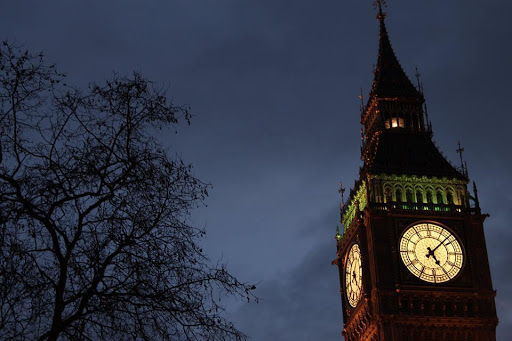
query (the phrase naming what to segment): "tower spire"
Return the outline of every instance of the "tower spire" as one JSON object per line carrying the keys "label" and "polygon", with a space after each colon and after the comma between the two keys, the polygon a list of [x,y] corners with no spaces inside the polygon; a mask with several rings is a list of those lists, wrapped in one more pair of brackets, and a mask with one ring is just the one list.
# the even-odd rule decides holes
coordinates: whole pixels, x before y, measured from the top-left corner
{"label": "tower spire", "polygon": [[[387,31],[385,7],[386,0],[375,0],[374,4],[378,12],[377,17],[379,24],[379,41],[378,56],[372,86],[360,119],[364,129],[364,142],[361,155],[364,162],[363,170],[373,172],[393,169],[403,171],[406,163],[408,171],[412,174],[419,170],[432,174],[452,174],[456,177],[463,177],[446,159],[431,141],[432,133],[431,125],[428,115],[418,69],[415,75],[418,82],[418,88],[413,84],[402,68],[394,51]],[[432,155],[427,171],[424,165],[424,161],[418,156],[422,153]],[[379,148],[380,144],[402,150],[400,153],[396,152],[390,153],[387,147]],[[410,150],[414,150],[414,155],[410,155]]]}
{"label": "tower spire", "polygon": [[375,0],[374,5],[378,10],[377,18],[379,21],[380,26],[378,59],[375,71],[374,81],[370,92],[369,101],[375,96],[400,96],[420,98],[423,102],[423,97],[421,93],[411,82],[403,70],[393,50],[389,37],[385,23],[386,13],[382,10],[386,6],[386,0]]}

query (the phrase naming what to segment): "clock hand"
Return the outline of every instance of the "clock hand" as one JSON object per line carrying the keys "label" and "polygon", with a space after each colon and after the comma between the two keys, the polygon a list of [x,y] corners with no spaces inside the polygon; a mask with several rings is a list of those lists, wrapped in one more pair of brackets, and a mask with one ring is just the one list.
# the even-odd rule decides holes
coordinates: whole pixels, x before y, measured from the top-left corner
{"label": "clock hand", "polygon": [[434,252],[442,245],[443,245],[445,241],[449,239],[452,236],[450,235],[446,237],[445,238],[445,239],[436,246],[433,250],[429,247],[427,248],[429,251],[428,255],[426,255],[428,259],[430,255],[431,256],[435,259],[435,263],[438,265],[440,265],[440,262],[436,257]]}
{"label": "clock hand", "polygon": [[[440,265],[440,262],[436,257],[434,252],[437,247],[433,250],[429,247],[427,247],[428,251],[428,254],[426,256],[428,259],[431,255],[434,259],[436,264],[439,265]],[[439,248],[439,245],[438,246]]]}
{"label": "clock hand", "polygon": [[446,237],[439,245],[435,247],[432,251],[433,252],[443,244],[444,244],[444,243],[447,239],[451,237],[451,235],[450,235]]}
{"label": "clock hand", "polygon": [[353,277],[356,283],[356,287],[359,289],[361,289],[361,286],[360,286],[358,281],[357,280],[356,273],[354,269],[353,273]]}
{"label": "clock hand", "polygon": [[355,270],[352,275],[351,277],[350,275],[350,285],[352,285],[352,284],[355,279],[355,275],[354,277]]}

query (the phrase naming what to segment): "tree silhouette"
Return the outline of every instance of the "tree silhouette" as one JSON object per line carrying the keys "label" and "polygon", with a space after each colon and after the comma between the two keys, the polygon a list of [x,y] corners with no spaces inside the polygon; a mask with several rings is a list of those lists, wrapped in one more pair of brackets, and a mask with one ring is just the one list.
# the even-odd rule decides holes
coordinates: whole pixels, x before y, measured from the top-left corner
{"label": "tree silhouette", "polygon": [[63,84],[64,77],[40,55],[35,55],[5,41],[0,51],[0,339],[60,340],[85,340],[142,339],[203,340],[246,339],[224,316],[219,297],[226,295],[251,300],[253,286],[241,282],[227,272],[223,264],[211,265],[197,243],[205,232],[189,223],[190,210],[204,202],[209,186],[192,175],[192,167],[176,156],[171,157],[155,137],[160,129],[176,129],[177,122],[190,120],[189,108],[176,106],[167,99],[163,90],[137,73],[130,77],[115,77],[102,85],[91,84],[85,92]]}

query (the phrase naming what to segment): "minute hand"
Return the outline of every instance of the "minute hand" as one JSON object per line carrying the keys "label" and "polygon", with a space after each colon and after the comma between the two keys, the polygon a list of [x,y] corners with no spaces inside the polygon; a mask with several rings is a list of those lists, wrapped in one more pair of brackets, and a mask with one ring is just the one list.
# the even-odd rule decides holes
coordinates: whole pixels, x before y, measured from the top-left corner
{"label": "minute hand", "polygon": [[432,252],[433,252],[443,244],[444,244],[444,243],[447,239],[451,237],[451,235],[450,235],[444,239],[439,245],[432,250]]}

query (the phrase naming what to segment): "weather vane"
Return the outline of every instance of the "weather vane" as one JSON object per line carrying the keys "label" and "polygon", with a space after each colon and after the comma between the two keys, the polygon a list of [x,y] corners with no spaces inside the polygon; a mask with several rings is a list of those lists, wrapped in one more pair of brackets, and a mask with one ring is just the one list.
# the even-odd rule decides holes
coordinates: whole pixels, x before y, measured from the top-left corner
{"label": "weather vane", "polygon": [[381,20],[384,19],[386,15],[382,10],[383,7],[387,7],[386,2],[386,0],[375,0],[373,4],[373,6],[379,10],[377,17],[377,19]]}
{"label": "weather vane", "polygon": [[386,0],[375,0],[373,4],[375,6],[373,7],[378,7],[380,9],[387,6],[386,4]]}

